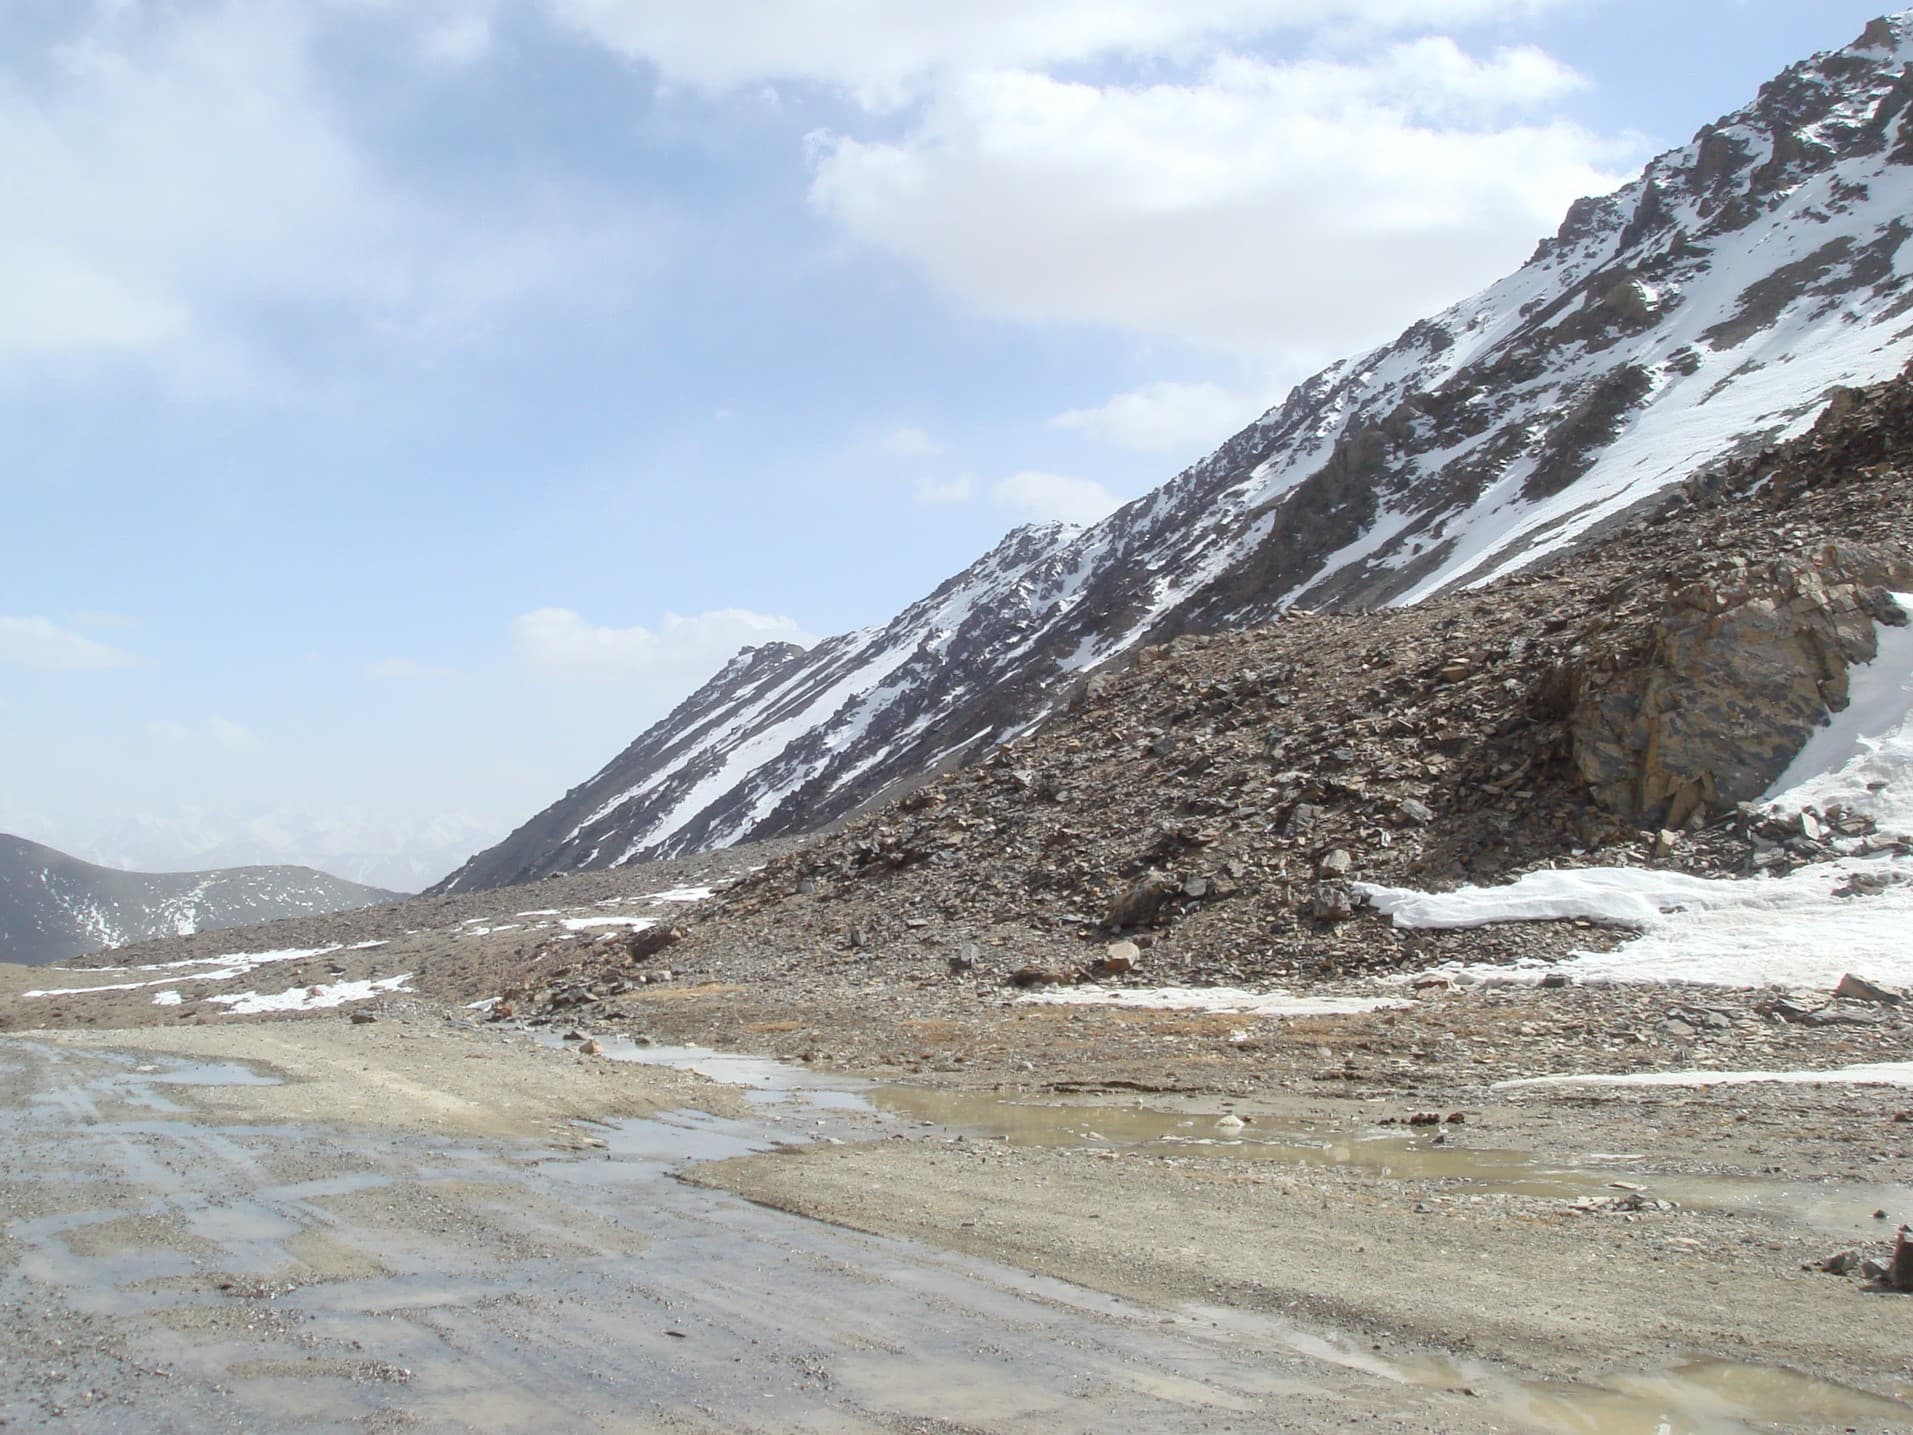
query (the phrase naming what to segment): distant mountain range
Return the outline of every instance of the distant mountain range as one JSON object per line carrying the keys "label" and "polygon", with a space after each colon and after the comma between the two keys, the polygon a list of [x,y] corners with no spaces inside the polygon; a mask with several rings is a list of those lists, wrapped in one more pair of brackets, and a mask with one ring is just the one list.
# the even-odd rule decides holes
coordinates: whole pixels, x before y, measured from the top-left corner
{"label": "distant mountain range", "polygon": [[1837,389],[1893,376],[1913,352],[1913,11],[1873,23],[1853,46],[1796,64],[1614,195],[1580,201],[1520,271],[1372,351],[1327,368],[1203,461],[1090,529],[1027,527],[889,623],[800,648],[786,643],[747,650],[595,776],[445,879],[435,891],[471,890],[815,829],[943,768],[973,761],[1050,714],[1088,671],[1165,637],[1252,625],[1286,608],[1390,606],[1478,583],[1596,539],[1710,464],[1805,430]]}
{"label": "distant mountain range", "polygon": [[206,870],[265,864],[315,867],[353,882],[407,892],[420,891],[503,829],[456,813],[440,814],[425,820],[394,822],[363,815],[316,812],[285,808],[249,813],[188,808],[161,816],[134,816],[105,833],[65,844],[76,856],[109,867],[135,871]]}
{"label": "distant mountain range", "polygon": [[401,894],[346,881],[307,867],[267,866],[172,874],[134,873],[98,866],[16,836],[0,834],[0,961],[38,965],[155,937],[187,934],[370,906],[397,899]]}

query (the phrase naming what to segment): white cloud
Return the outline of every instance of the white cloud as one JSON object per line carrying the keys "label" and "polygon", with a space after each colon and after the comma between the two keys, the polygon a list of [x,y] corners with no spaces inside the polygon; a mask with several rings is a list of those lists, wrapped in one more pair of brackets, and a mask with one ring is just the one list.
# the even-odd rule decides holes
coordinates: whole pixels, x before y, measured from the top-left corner
{"label": "white cloud", "polygon": [[66,615],[68,623],[77,628],[110,629],[122,629],[139,625],[142,620],[133,616],[109,610],[77,610]]}
{"label": "white cloud", "polygon": [[203,747],[230,754],[250,754],[261,750],[261,740],[249,728],[221,716],[215,715],[195,724],[185,724],[170,720],[153,721],[147,725],[148,734],[169,744],[181,747]]}
{"label": "white cloud", "polygon": [[234,751],[249,751],[260,747],[260,742],[256,735],[242,725],[225,718],[216,715],[207,719],[202,729],[207,737],[215,746]]}
{"label": "white cloud", "polygon": [[668,613],[657,629],[638,626],[620,628],[592,624],[571,609],[543,608],[515,617],[511,626],[514,648],[522,660],[533,667],[575,676],[633,681],[688,690],[709,676],[742,647],[780,641],[807,645],[813,641],[794,620],[737,609],[718,610],[688,617]]}
{"label": "white cloud", "polygon": [[1537,50],[1515,50],[1476,60],[1447,39],[1427,38],[1380,49],[1359,61],[1282,63],[1220,56],[1193,82],[1102,85],[1010,69],[963,74],[941,87],[903,138],[815,137],[812,202],[861,241],[917,260],[935,280],[990,311],[1022,319],[1097,323],[1256,354],[1314,358],[1384,336],[1516,265],[1578,195],[1612,188],[1621,148],[1567,121],[1519,122],[1505,117],[1575,86],[1577,78]]}
{"label": "white cloud", "polygon": [[1022,471],[1000,481],[992,488],[992,496],[1001,503],[1021,511],[1027,519],[1038,521],[1058,521],[1086,525],[1099,521],[1120,506],[1123,500],[1093,480],[1038,471]]}
{"label": "white cloud", "polygon": [[[0,173],[7,175],[8,201],[0,213],[0,362],[14,366],[77,358],[136,358],[191,386],[217,388],[262,383],[258,351],[289,316],[391,337],[465,336],[505,307],[570,284],[586,290],[614,251],[633,252],[623,215],[586,213],[587,201],[555,193],[451,199],[384,174],[324,57],[326,26],[349,6],[224,4],[70,7],[58,40],[0,54]],[[446,20],[428,47],[475,56],[483,17]]]}
{"label": "white cloud", "polygon": [[191,326],[187,309],[167,296],[140,292],[114,276],[88,267],[86,263],[65,255],[19,245],[0,249],[0,351],[51,353],[100,350],[141,350],[184,336]]}
{"label": "white cloud", "polygon": [[0,616],[0,662],[49,671],[98,670],[132,665],[141,661],[130,653],[59,626],[42,617],[20,617]]}
{"label": "white cloud", "polygon": [[841,87],[876,107],[900,102],[914,86],[945,72],[1012,67],[1050,67],[1116,56],[1181,56],[1198,49],[1275,33],[1354,27],[1374,31],[1420,30],[1512,17],[1557,8],[1570,0],[1175,0],[965,0],[960,4],[921,0],[596,0],[549,0],[558,18],[622,54],[654,63],[667,79],[717,90],[778,81],[809,81]]}
{"label": "white cloud", "polygon": [[1247,353],[1289,373],[1390,333],[1516,265],[1577,197],[1611,189],[1640,157],[1637,144],[1603,138],[1547,109],[1585,81],[1542,50],[1526,45],[1473,55],[1442,31],[1521,20],[1583,0],[966,0],[963,5],[873,0],[545,0],[557,20],[684,86],[745,92],[792,81],[833,87],[875,111],[909,107],[871,132],[813,135],[813,204],[861,242],[917,261],[934,281],[989,312],[1019,320],[1092,323]]}
{"label": "white cloud", "polygon": [[916,486],[916,494],[919,503],[935,505],[966,502],[974,496],[974,482],[969,476],[960,476],[949,480],[919,479]]}
{"label": "white cloud", "polygon": [[1050,427],[1074,430],[1089,438],[1143,451],[1158,452],[1200,446],[1206,449],[1216,447],[1268,408],[1268,401],[1210,383],[1158,382],[1115,396],[1097,408],[1069,410],[1050,419]]}
{"label": "white cloud", "polygon": [[490,18],[484,14],[470,13],[455,16],[430,29],[424,37],[423,47],[428,59],[454,67],[464,67],[479,63],[490,56],[494,46],[494,37]]}
{"label": "white cloud", "polygon": [[879,449],[888,456],[903,458],[932,457],[942,453],[942,446],[935,441],[923,427],[916,425],[902,425],[887,434],[879,441]]}
{"label": "white cloud", "polygon": [[410,658],[394,657],[371,662],[365,667],[366,674],[375,679],[398,682],[425,681],[457,676],[457,670],[447,667],[426,664]]}

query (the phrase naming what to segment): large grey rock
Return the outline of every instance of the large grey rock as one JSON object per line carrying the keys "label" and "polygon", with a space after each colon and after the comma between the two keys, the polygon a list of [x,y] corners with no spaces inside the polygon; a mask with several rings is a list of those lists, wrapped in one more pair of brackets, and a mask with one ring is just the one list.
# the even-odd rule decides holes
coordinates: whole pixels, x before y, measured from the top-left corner
{"label": "large grey rock", "polygon": [[1913,555],[1902,548],[1836,544],[1746,575],[1734,587],[1691,585],[1671,593],[1643,643],[1624,652],[1592,654],[1573,674],[1572,742],[1575,767],[1602,805],[1642,826],[1680,827],[1697,814],[1718,814],[1761,795],[1785,769],[1816,727],[1847,703],[1848,667],[1870,661],[1877,652],[1876,622],[1905,620],[1884,591],[1913,584]]}

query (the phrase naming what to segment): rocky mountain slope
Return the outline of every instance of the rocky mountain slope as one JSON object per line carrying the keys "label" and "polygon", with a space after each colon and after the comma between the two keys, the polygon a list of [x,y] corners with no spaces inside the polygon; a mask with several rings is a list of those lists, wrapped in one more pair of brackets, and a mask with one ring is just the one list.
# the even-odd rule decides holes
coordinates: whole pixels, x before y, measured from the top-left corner
{"label": "rocky mountain slope", "polygon": [[280,919],[365,907],[397,899],[400,894],[348,882],[309,868],[279,866],[249,867],[180,874],[146,874],[96,866],[22,838],[0,833],[0,962],[43,964],[151,938],[184,935]]}
{"label": "rocky mountain slope", "polygon": [[1906,626],[1913,583],[1913,374],[1845,394],[1807,435],[1706,473],[1605,542],[1473,589],[1370,614],[1289,613],[1262,627],[1142,646],[1129,663],[1097,674],[1042,728],[766,864],[684,920],[680,933],[654,928],[623,949],[543,946],[507,999],[520,1014],[589,1008],[596,1019],[658,968],[725,994],[747,1022],[775,1005],[806,1012],[840,994],[907,988],[965,992],[1136,972],[1153,986],[1299,984],[1431,965],[1453,954],[1477,962],[1604,947],[1624,934],[1566,921],[1452,932],[1400,930],[1362,902],[1362,882],[1439,889],[1554,866],[1638,867],[1705,875],[1781,874],[1845,851],[1913,856],[1913,834],[1848,811],[1773,813],[1757,802],[1831,710],[1844,706],[1853,667],[1876,657],[1882,632]]}
{"label": "rocky mountain slope", "polygon": [[748,650],[595,776],[445,880],[440,890],[468,890],[819,828],[886,792],[979,757],[1055,710],[1080,674],[1175,634],[1240,629],[1286,610],[1400,605],[1479,584],[1588,543],[1724,456],[1805,431],[1836,387],[1885,379],[1913,353],[1913,118],[1913,11],[1875,23],[1851,46],[1796,65],[1763,87],[1755,101],[1658,159],[1618,194],[1580,202],[1519,272],[1373,351],[1325,369],[1203,461],[1090,529],[1027,527],[887,625],[830,639],[809,650],[781,644]]}

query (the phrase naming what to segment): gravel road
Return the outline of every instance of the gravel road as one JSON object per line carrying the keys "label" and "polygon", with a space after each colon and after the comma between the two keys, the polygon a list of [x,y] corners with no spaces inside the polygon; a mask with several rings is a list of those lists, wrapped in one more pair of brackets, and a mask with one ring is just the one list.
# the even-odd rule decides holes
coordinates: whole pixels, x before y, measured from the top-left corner
{"label": "gravel road", "polygon": [[762,1152],[833,1129],[869,1136],[890,1117],[792,1098],[768,1107],[681,1073],[596,1061],[425,1016],[359,1027],[338,1020],[135,1033],[10,1037],[0,1044],[0,1197],[8,1214],[0,1295],[11,1350],[0,1383],[0,1417],[16,1428],[94,1430],[1140,1431],[1382,1429],[1487,1430],[1469,1399],[1311,1357],[1292,1347],[1285,1327],[1237,1328],[922,1243],[849,1232],[672,1178],[698,1162]]}

